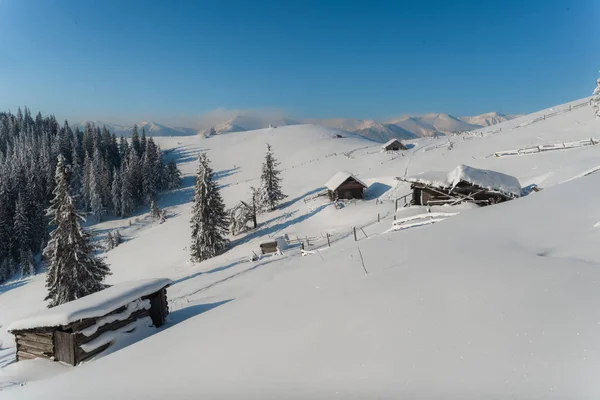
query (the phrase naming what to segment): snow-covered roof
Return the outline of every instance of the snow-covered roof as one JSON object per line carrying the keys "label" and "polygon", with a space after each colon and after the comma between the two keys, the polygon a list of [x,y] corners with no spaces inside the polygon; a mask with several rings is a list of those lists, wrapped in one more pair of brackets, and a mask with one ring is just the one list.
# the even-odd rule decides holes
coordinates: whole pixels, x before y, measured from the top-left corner
{"label": "snow-covered roof", "polygon": [[83,319],[101,317],[144,296],[156,292],[172,283],[170,279],[162,278],[164,279],[150,279],[133,281],[120,283],[103,290],[70,302],[37,313],[29,316],[21,320],[13,322],[8,328],[9,331],[14,331],[30,329],[41,327],[51,327],[64,326]]}
{"label": "snow-covered roof", "polygon": [[389,141],[382,145],[382,148],[385,148],[394,143],[397,142],[401,143],[401,141],[399,139],[395,138],[391,139]]}
{"label": "snow-covered roof", "polygon": [[515,177],[494,171],[474,168],[466,165],[460,165],[449,173],[434,171],[430,171],[411,177],[404,178],[405,181],[416,183],[421,183],[433,186],[448,188],[453,188],[458,185],[462,180],[483,188],[501,193],[511,197],[519,197],[521,193],[521,186],[519,182]]}
{"label": "snow-covered roof", "polygon": [[337,189],[343,183],[350,178],[352,178],[365,187],[367,187],[367,185],[355,176],[348,172],[344,171],[340,171],[335,174],[331,179],[327,181],[325,185],[329,190],[333,191]]}

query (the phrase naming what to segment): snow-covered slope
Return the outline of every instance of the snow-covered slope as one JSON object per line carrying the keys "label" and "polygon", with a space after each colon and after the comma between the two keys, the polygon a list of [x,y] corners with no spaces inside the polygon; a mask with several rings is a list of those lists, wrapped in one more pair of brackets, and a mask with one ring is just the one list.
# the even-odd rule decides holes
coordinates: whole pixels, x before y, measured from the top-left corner
{"label": "snow-covered slope", "polygon": [[[5,329],[10,323],[44,307],[44,274],[0,285],[0,365],[1,397],[15,399],[94,398],[441,398],[597,398],[600,394],[596,370],[600,367],[599,316],[597,312],[600,253],[600,210],[593,201],[600,196],[600,175],[582,176],[600,166],[599,145],[494,158],[494,152],[599,137],[600,121],[593,118],[591,110],[584,99],[479,130],[468,135],[408,140],[409,150],[396,154],[380,153],[380,145],[353,133],[312,125],[284,126],[203,138],[199,136],[156,139],[178,159],[185,177],[182,189],[160,195],[159,206],[166,207],[171,217],[163,224],[148,224],[141,219],[107,221],[95,226],[99,233],[121,226],[126,242],[106,254],[113,273],[110,284],[135,279],[166,277],[174,281],[168,292],[171,321],[154,335],[87,364],[71,369],[33,360],[7,365],[14,356],[14,343]],[[289,196],[277,211],[261,215],[257,230],[232,238],[232,249],[216,258],[197,264],[188,262],[190,204],[197,151],[208,151],[228,207],[247,197],[250,187],[258,185],[265,142],[270,143],[281,163],[284,192]],[[514,175],[525,189],[534,183],[544,190],[500,205],[467,211],[430,226],[391,232],[394,199],[409,193],[409,185],[393,178],[433,170],[450,171],[462,164]],[[327,180],[340,170],[351,172],[368,185],[366,201],[349,202],[338,210],[319,194]],[[267,256],[256,262],[247,261],[262,239],[283,235],[310,240],[305,258],[297,247],[285,250],[283,256]],[[354,242],[353,227],[357,227],[358,241]]]}
{"label": "snow-covered slope", "polygon": [[413,116],[403,117],[389,121],[390,124],[396,125],[414,133],[418,136],[434,136],[434,134],[448,134],[474,130],[480,128],[485,125],[479,125],[468,123],[458,118],[448,114],[438,113],[431,113],[420,116]]}
{"label": "snow-covered slope", "polygon": [[[267,128],[270,126],[279,126],[296,125],[300,123],[288,118],[282,117],[263,117],[253,116],[237,115],[235,117],[225,121],[213,127],[215,134],[219,134],[252,130]],[[199,131],[201,136],[208,136],[211,129],[211,127]]]}

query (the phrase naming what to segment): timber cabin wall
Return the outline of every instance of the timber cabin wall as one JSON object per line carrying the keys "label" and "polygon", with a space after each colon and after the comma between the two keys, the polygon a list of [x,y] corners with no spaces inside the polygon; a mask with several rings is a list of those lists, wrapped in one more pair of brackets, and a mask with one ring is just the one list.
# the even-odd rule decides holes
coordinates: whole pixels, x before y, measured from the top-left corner
{"label": "timber cabin wall", "polygon": [[137,300],[150,300],[150,308],[135,311],[126,320],[118,320],[99,327],[95,333],[85,336],[81,331],[94,325],[103,317],[125,311],[128,307],[124,306],[102,316],[84,319],[65,326],[55,327],[41,327],[32,329],[11,331],[15,337],[17,350],[16,355],[17,361],[27,360],[37,358],[44,358],[56,361],[61,361],[74,366],[100,353],[108,348],[112,342],[98,347],[88,352],[84,351],[81,346],[92,341],[104,333],[122,328],[142,318],[149,316],[157,328],[163,325],[169,312],[166,291],[167,286],[156,292]]}
{"label": "timber cabin wall", "polygon": [[330,200],[334,201],[338,199],[364,199],[365,187],[361,184],[353,180],[348,180],[342,184],[334,191],[328,189],[328,193]]}

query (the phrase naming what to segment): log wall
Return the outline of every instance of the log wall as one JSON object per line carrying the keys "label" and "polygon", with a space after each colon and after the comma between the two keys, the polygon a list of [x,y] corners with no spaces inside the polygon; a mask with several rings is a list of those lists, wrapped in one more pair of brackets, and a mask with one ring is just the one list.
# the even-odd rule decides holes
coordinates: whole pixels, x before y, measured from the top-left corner
{"label": "log wall", "polygon": [[157,292],[142,298],[150,300],[150,309],[133,312],[127,319],[113,322],[99,327],[95,333],[87,337],[81,331],[96,324],[98,320],[106,316],[124,311],[126,306],[121,307],[105,315],[95,318],[89,318],[72,323],[66,326],[50,328],[44,327],[20,331],[13,331],[17,347],[16,357],[18,361],[40,358],[44,358],[56,361],[61,361],[71,365],[76,365],[106,350],[113,343],[108,343],[86,353],[81,346],[99,337],[104,333],[117,330],[133,323],[141,318],[150,317],[155,327],[163,325],[169,312],[165,287]]}

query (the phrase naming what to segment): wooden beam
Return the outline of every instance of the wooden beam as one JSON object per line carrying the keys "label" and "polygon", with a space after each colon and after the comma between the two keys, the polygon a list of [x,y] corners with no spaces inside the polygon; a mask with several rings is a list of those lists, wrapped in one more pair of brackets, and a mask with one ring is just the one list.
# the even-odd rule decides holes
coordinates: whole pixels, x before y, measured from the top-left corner
{"label": "wooden beam", "polygon": [[108,348],[112,343],[113,342],[109,342],[89,352],[89,353],[84,351],[80,348],[78,348],[77,359],[77,363],[83,362],[84,361],[100,353]]}
{"label": "wooden beam", "polygon": [[43,334],[44,335],[29,333],[20,333],[22,334],[17,334],[15,335],[16,339],[16,341],[23,340],[31,341],[46,344],[53,344],[53,337],[50,333],[49,335]]}
{"label": "wooden beam", "polygon": [[34,359],[37,358],[45,358],[50,359],[50,357],[44,356],[40,356],[29,353],[26,351],[19,350],[16,354],[17,356],[17,361],[28,360]]}
{"label": "wooden beam", "polygon": [[31,347],[23,346],[19,345],[18,347],[17,345],[17,351],[23,351],[36,356],[41,357],[51,357],[55,354],[54,353],[53,351],[45,351],[40,349],[36,349]]}
{"label": "wooden beam", "polygon": [[87,343],[94,339],[98,337],[102,334],[109,331],[113,331],[126,326],[143,317],[150,316],[149,310],[139,310],[131,314],[131,315],[128,319],[115,321],[111,323],[102,326],[93,334],[89,336],[86,336],[79,332],[75,334],[76,338],[76,342],[77,346]]}
{"label": "wooden beam", "polygon": [[18,341],[17,339],[17,347],[24,347],[36,349],[43,351],[53,352],[54,347],[53,343],[42,343],[23,339],[19,339]]}

